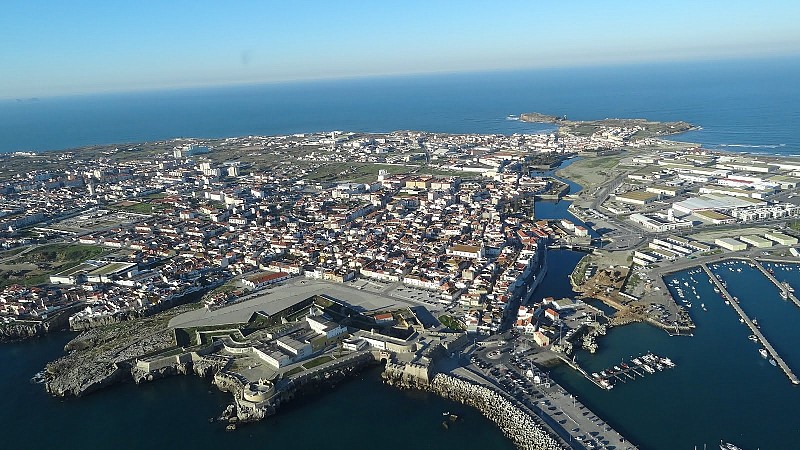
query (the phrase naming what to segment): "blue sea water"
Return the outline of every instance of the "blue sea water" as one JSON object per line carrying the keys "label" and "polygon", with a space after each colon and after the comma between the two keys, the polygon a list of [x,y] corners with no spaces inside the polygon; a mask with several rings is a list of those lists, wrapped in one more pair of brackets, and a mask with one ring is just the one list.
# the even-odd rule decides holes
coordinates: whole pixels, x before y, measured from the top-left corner
{"label": "blue sea water", "polygon": [[[727,150],[800,155],[800,83],[800,58],[781,59],[406,77],[87,96],[0,102],[0,151],[61,149],[92,144],[134,142],[180,137],[216,137],[332,130],[379,131],[410,129],[441,132],[516,133],[550,130],[548,126],[506,120],[506,115],[529,111],[567,115],[575,120],[614,117],[644,117],[656,120],[687,120],[704,128],[676,137]],[[195,377],[177,377],[138,387],[130,385],[109,389],[82,399],[61,401],[47,397],[38,386],[26,384],[29,376],[59,354],[67,336],[57,335],[39,340],[0,346],[0,393],[8,406],[0,409],[0,420],[6,433],[0,448],[100,448],[112,442],[114,448],[176,447],[201,448],[253,445],[347,448],[365,448],[378,441],[387,448],[407,448],[408,442],[377,432],[365,435],[362,426],[379,420],[401,424],[421,448],[509,448],[499,431],[472,411],[464,408],[464,432],[445,433],[436,422],[442,410],[458,408],[442,399],[384,388],[370,373],[317,400],[297,404],[275,419],[235,433],[226,433],[205,422],[208,417],[218,413],[226,398]],[[716,296],[702,274],[696,274],[699,292],[709,311],[691,310],[698,327],[693,338],[673,338],[645,324],[612,329],[596,355],[579,354],[578,361],[593,372],[650,349],[678,362],[677,369],[603,392],[568,368],[556,368],[552,374],[599,415],[642,448],[682,450],[730,439],[745,448],[778,449],[795,448],[800,436],[793,414],[800,408],[800,393],[781,372],[761,359],[733,311]],[[581,255],[570,252],[550,252],[550,273],[535,295],[559,297],[573,294],[566,277]],[[536,205],[540,215],[564,217],[567,202]],[[794,339],[794,314],[785,314],[790,325],[776,325],[774,331]],[[763,294],[745,282],[734,295],[758,298]],[[782,309],[766,300],[748,307]],[[765,321],[775,313],[753,310]],[[675,276],[683,280],[691,276],[684,272]]]}
{"label": "blue sea water", "polygon": [[[757,353],[760,346],[748,339],[749,329],[740,322],[737,314],[714,289],[705,273],[686,270],[666,278],[672,295],[677,293],[670,281],[677,280],[691,306],[690,313],[697,326],[692,337],[671,337],[663,331],[646,324],[634,324],[611,329],[599,342],[600,348],[597,353],[578,352],[577,361],[589,372],[598,372],[650,351],[671,358],[677,367],[624,383],[618,382],[611,391],[602,390],[568,367],[558,367],[551,372],[553,378],[565,385],[586,405],[641,448],[662,450],[716,448],[720,440],[732,442],[744,449],[795,449],[800,438],[795,413],[800,406],[800,392],[777,367],[771,365]],[[800,309],[788,305],[770,291],[766,277],[756,271],[731,272],[725,267],[716,269],[727,281],[731,294],[739,298],[749,315],[757,317],[763,332],[786,352],[787,360],[798,361],[796,325],[800,319]]]}
{"label": "blue sea water", "polygon": [[[177,376],[141,385],[126,384],[94,393],[83,398],[58,399],[49,397],[41,385],[31,384],[27,380],[49,360],[58,357],[73,333],[59,333],[36,340],[0,345],[0,392],[3,406],[0,410],[0,450],[164,449],[282,448],[287,449],[322,448],[340,450],[368,448],[407,449],[411,440],[414,448],[436,450],[445,448],[510,450],[514,447],[493,424],[476,410],[425,392],[400,390],[381,384],[379,369],[371,369],[331,389],[296,399],[281,410],[280,414],[262,422],[241,426],[235,432],[226,432],[222,423],[209,423],[208,419],[219,415],[232,398],[211,386],[211,381],[192,376]],[[442,425],[442,414],[447,410],[460,418],[446,429]]]}
{"label": "blue sea water", "polygon": [[552,130],[551,126],[506,120],[507,115],[533,111],[585,120],[612,117],[641,117],[657,120],[685,120],[704,127],[676,138],[698,142],[714,149],[800,155],[800,82],[800,56],[783,58],[538,70],[429,75],[271,84],[0,101],[0,152],[59,149],[98,144],[142,142],[177,137],[222,137],[336,130],[368,131],[414,130],[457,133],[526,133]]}

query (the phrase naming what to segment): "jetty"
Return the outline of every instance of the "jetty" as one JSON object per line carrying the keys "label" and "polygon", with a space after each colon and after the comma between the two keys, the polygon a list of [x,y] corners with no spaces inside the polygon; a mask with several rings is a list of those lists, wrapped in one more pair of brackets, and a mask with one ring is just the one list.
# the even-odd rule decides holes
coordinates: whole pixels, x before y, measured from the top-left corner
{"label": "jetty", "polygon": [[794,294],[785,284],[781,282],[769,271],[765,269],[761,262],[752,258],[748,258],[749,262],[750,262],[758,269],[774,284],[780,289],[782,297],[791,300],[796,306],[800,307],[800,301]]}
{"label": "jetty", "polygon": [[781,368],[792,383],[796,385],[800,383],[800,381],[774,348],[768,341],[758,328],[746,314],[738,303],[730,294],[725,287],[705,263],[701,264],[701,266],[717,288],[739,315],[745,324],[749,327],[751,331],[758,339],[772,358],[776,361],[777,365]]}
{"label": "jetty", "polygon": [[583,375],[586,379],[590,381],[598,387],[605,390],[611,389],[610,385],[602,384],[600,380],[592,376],[576,363],[572,360],[561,354],[557,354],[559,359],[566,364]]}
{"label": "jetty", "polygon": [[561,356],[559,358],[571,367],[579,372],[587,379],[602,389],[609,390],[613,388],[615,381],[625,383],[630,380],[634,380],[638,378],[643,378],[648,374],[653,374],[662,370],[674,368],[675,364],[668,358],[659,357],[651,352],[627,362],[623,361],[617,366],[603,370],[598,373],[589,374],[577,364],[565,357]]}

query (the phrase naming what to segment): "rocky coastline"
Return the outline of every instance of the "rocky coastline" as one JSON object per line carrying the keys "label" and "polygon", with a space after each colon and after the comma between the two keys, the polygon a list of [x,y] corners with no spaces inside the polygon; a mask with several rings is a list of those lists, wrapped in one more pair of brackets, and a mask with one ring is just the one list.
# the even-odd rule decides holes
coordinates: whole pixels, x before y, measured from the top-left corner
{"label": "rocky coastline", "polygon": [[34,321],[14,321],[0,325],[0,343],[17,341],[31,338],[40,337],[48,333],[67,329],[70,315],[79,309],[79,305],[68,307],[46,319]]}
{"label": "rocky coastline", "polygon": [[67,354],[47,364],[44,371],[45,389],[52,395],[62,397],[72,396],[79,397],[113,384],[134,379],[132,372],[135,359],[175,347],[175,334],[165,326],[171,315],[161,314],[133,321],[125,321],[84,331],[66,344],[64,349]]}

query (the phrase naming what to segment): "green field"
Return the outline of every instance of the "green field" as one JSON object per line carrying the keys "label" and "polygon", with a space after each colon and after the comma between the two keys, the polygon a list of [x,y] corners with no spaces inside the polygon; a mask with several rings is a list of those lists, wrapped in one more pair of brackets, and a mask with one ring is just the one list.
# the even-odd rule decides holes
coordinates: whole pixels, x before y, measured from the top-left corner
{"label": "green field", "polygon": [[333,360],[334,358],[330,356],[325,355],[314,359],[302,365],[306,369],[310,369],[317,366],[324,364]]}
{"label": "green field", "polygon": [[97,258],[108,253],[108,249],[100,246],[79,244],[51,244],[38,247],[23,253],[21,249],[16,255],[5,262],[5,268],[0,271],[0,288],[13,284],[30,285],[42,284],[48,281],[49,275],[62,272],[71,267],[77,266],[87,260]]}
{"label": "green field", "polygon": [[295,374],[302,372],[305,370],[302,366],[298,366],[288,371],[284,374],[284,377],[288,377]]}
{"label": "green field", "polygon": [[36,248],[15,259],[15,262],[24,262],[37,263],[44,262],[57,263],[66,265],[76,263],[95,258],[107,252],[107,249],[101,246],[82,244],[51,244]]}
{"label": "green field", "polygon": [[152,205],[148,203],[139,202],[134,204],[124,204],[120,203],[109,206],[111,208],[122,211],[141,214],[149,214],[153,213],[154,209]]}

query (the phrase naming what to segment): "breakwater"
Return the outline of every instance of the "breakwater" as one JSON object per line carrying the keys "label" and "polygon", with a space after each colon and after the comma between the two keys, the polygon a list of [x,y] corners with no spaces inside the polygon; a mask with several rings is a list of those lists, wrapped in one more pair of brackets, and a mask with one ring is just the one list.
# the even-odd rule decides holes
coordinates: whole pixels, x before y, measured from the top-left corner
{"label": "breakwater", "polygon": [[500,429],[520,450],[545,450],[569,448],[566,444],[554,435],[529,413],[500,391],[447,374],[441,373],[432,374],[431,368],[423,364],[401,364],[388,362],[382,376],[385,383],[399,388],[427,390],[446,399],[453,400],[475,408],[484,416],[496,424]]}
{"label": "breakwater", "polygon": [[440,373],[435,375],[428,386],[428,390],[442,397],[462,403],[476,408],[486,417],[495,423],[508,438],[519,448],[525,450],[551,450],[568,448],[551,435],[545,428],[534,420],[531,415],[519,408],[503,395],[487,387],[482,386],[445,374]]}

